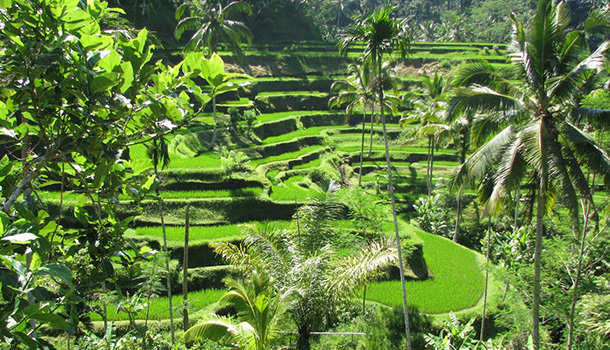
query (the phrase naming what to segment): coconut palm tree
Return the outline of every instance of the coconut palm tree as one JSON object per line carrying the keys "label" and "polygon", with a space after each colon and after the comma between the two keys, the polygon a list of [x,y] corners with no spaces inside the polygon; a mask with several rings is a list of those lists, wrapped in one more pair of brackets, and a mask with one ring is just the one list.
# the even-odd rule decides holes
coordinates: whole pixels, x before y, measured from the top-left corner
{"label": "coconut palm tree", "polygon": [[293,321],[298,332],[297,349],[304,350],[310,349],[310,333],[328,324],[336,310],[331,306],[341,305],[360,291],[364,283],[371,279],[377,271],[396,262],[396,252],[394,247],[381,242],[363,246],[361,252],[350,257],[338,256],[333,247],[333,239],[335,232],[332,226],[333,220],[342,207],[331,202],[318,202],[300,208],[295,215],[292,229],[276,229],[268,225],[245,225],[243,231],[246,236],[243,246],[229,243],[214,243],[215,251],[244,273],[257,269],[267,271],[274,289],[278,293],[285,293],[289,290],[291,295],[286,311]]}
{"label": "coconut palm tree", "polygon": [[189,0],[177,8],[175,15],[178,22],[175,31],[176,38],[180,39],[184,32],[191,31],[195,31],[185,48],[187,51],[200,51],[205,53],[208,58],[212,53],[217,52],[218,46],[222,41],[228,43],[233,53],[238,57],[242,57],[242,51],[240,46],[243,40],[250,42],[253,36],[251,31],[241,22],[229,19],[229,17],[239,13],[252,14],[252,9],[250,5],[243,1],[231,1],[225,6],[221,0]]}
{"label": "coconut palm tree", "polygon": [[184,335],[187,342],[202,338],[242,345],[244,349],[253,350],[263,350],[270,349],[270,345],[278,336],[281,329],[278,324],[279,318],[287,306],[286,302],[290,294],[290,289],[280,294],[271,289],[271,283],[268,275],[260,270],[253,270],[247,282],[240,282],[231,279],[227,281],[229,291],[223,295],[219,301],[221,305],[227,304],[233,306],[237,312],[236,320],[230,317],[213,314],[208,315],[200,322],[187,330]]}
{"label": "coconut palm tree", "polygon": [[330,108],[346,105],[345,109],[346,113],[346,122],[352,116],[355,111],[361,108],[363,116],[362,123],[361,148],[360,152],[359,167],[358,186],[361,186],[364,147],[366,116],[366,111],[367,107],[371,106],[371,130],[373,121],[373,112],[372,112],[374,96],[373,86],[371,78],[371,69],[364,64],[362,66],[355,64],[350,64],[348,68],[350,74],[347,78],[334,82],[331,87],[331,91],[336,94],[329,99],[329,104]]}
{"label": "coconut palm tree", "polygon": [[447,106],[446,102],[450,85],[450,80],[443,77],[436,72],[432,77],[426,74],[423,75],[424,97],[414,102],[415,107],[415,112],[411,112],[402,117],[400,121],[402,125],[407,124],[418,123],[419,127],[415,129],[415,135],[419,137],[424,137],[428,139],[427,154],[427,176],[426,176],[428,196],[432,196],[432,184],[434,160],[434,152],[442,140],[451,134],[452,129],[451,126],[445,123],[444,116]]}
{"label": "coconut palm tree", "polygon": [[540,326],[539,322],[542,244],[546,217],[556,198],[568,209],[575,223],[579,222],[579,197],[592,203],[591,189],[584,171],[600,174],[606,178],[610,173],[610,157],[587,131],[602,124],[609,112],[578,107],[581,96],[594,86],[599,72],[609,63],[610,41],[603,42],[594,52],[590,51],[583,32],[569,29],[570,16],[564,3],[554,4],[553,0],[539,0],[536,13],[527,28],[512,18],[515,28],[514,36],[510,49],[513,64],[518,71],[518,80],[508,80],[502,77],[488,63],[477,63],[468,67],[469,73],[461,77],[460,85],[465,87],[458,90],[449,107],[449,114],[477,113],[473,121],[472,138],[488,140],[457,169],[452,185],[459,186],[474,180],[486,178],[492,180],[487,188],[488,208],[492,212],[498,210],[504,202],[510,201],[512,190],[519,187],[522,181],[532,174],[535,180],[537,201],[532,316],[532,335],[535,348],[540,349]]}
{"label": "coconut palm tree", "polygon": [[407,348],[410,349],[411,343],[409,327],[403,262],[396,210],[396,203],[393,186],[391,164],[385,117],[384,99],[386,97],[382,83],[384,79],[382,75],[383,69],[384,55],[396,52],[404,59],[407,55],[410,48],[411,37],[408,31],[408,25],[405,19],[391,19],[391,14],[395,8],[383,6],[376,9],[373,14],[357,18],[353,26],[349,27],[343,39],[338,46],[341,54],[346,55],[350,46],[359,43],[364,43],[365,48],[362,54],[363,58],[370,60],[378,81],[376,89],[378,98],[380,117],[382,123],[388,178],[388,188],[391,200],[392,210],[400,270],[403,299],[403,308],[405,320],[405,331],[407,339]]}

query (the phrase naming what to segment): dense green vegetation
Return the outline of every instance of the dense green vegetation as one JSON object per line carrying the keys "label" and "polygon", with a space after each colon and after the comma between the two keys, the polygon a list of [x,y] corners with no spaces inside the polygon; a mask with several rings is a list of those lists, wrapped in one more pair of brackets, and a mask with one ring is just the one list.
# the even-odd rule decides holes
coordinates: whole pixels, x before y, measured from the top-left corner
{"label": "dense green vegetation", "polygon": [[[580,0],[559,5],[549,1],[400,1],[393,7],[382,7],[375,1],[251,1],[121,2],[117,10],[100,1],[8,0],[0,3],[0,148],[0,230],[0,348],[199,349],[427,349],[602,348],[608,346],[608,194],[605,187],[610,167],[605,129],[610,111],[607,75],[610,65],[610,4]],[[509,45],[509,31],[517,33]]]}

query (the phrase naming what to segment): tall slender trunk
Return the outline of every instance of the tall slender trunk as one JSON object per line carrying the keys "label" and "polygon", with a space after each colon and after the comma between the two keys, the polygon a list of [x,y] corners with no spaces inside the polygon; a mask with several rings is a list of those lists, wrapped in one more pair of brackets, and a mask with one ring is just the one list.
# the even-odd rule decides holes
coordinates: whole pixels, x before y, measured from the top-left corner
{"label": "tall slender trunk", "polygon": [[462,200],[463,192],[463,188],[464,187],[460,186],[457,197],[456,221],[453,238],[453,241],[457,243],[460,230],[461,212]]}
{"label": "tall slender trunk", "polygon": [[[396,203],[393,186],[391,165],[391,161],[389,151],[389,147],[386,124],[383,106],[383,101],[384,95],[382,87],[379,88],[380,113],[382,123],[384,144],[388,178],[388,189],[391,200],[392,212],[398,255],[403,302],[403,308],[405,324],[405,331],[407,342],[407,349],[411,350],[411,341],[408,311],[406,291],[405,273],[404,268],[402,250],[397,218]],[[381,63],[379,63],[379,71],[381,71]]]}
{"label": "tall slender trunk", "polygon": [[428,141],[427,158],[426,179],[427,193],[428,197],[430,197],[432,193],[431,186],[430,175],[432,154],[431,156],[432,148],[432,136],[428,136]]}
{"label": "tall slender trunk", "polygon": [[368,155],[367,159],[370,160],[372,155],[373,137],[374,132],[373,128],[374,124],[374,103],[371,103],[371,112],[370,131],[370,138]]}
{"label": "tall slender trunk", "polygon": [[491,214],[488,223],[487,232],[486,255],[485,281],[484,288],[484,295],[482,317],[481,321],[480,342],[484,342],[484,336],[486,317],[486,311],[488,292],[489,271],[490,263],[490,252],[491,230]]}
{"label": "tall slender trunk", "polygon": [[534,276],[533,295],[532,318],[532,336],[535,350],[540,349],[540,318],[541,288],[541,264],[542,242],[544,231],[544,221],[546,208],[547,192],[547,183],[548,179],[547,168],[544,163],[546,158],[544,156],[540,179],[540,185],[538,197],[536,220],[536,231],[534,257]]}
{"label": "tall slender trunk", "polygon": [[572,298],[570,308],[568,323],[568,332],[567,349],[571,350],[573,345],[574,322],[576,305],[579,299],[579,292],[578,290],[583,267],[583,259],[585,255],[586,245],[586,239],[588,231],[589,217],[592,204],[589,202],[586,208],[583,207],[583,214],[584,220],[580,245],[579,246],[576,274],[573,281],[572,292]]}
{"label": "tall slender trunk", "polygon": [[430,155],[429,174],[429,190],[431,196],[433,185],[433,174],[434,160],[435,142],[434,135],[431,140],[431,151]]}
{"label": "tall slender trunk", "polygon": [[212,99],[213,115],[213,133],[209,148],[211,150],[213,149],[216,141],[217,135],[217,119],[216,100],[215,96],[213,95]]}
{"label": "tall slender trunk", "polygon": [[364,142],[365,140],[365,133],[366,113],[366,106],[364,106],[363,111],[362,131],[361,140],[360,162],[359,166],[358,187],[361,187],[362,172],[363,164]]}
{"label": "tall slender trunk", "polygon": [[363,316],[365,314],[366,304],[366,284],[364,284],[363,289],[363,299],[362,312]]}
{"label": "tall slender trunk", "polygon": [[[170,318],[170,324],[171,340],[173,345],[175,342],[174,324],[173,315],[173,310],[172,299],[170,266],[169,263],[170,258],[168,252],[167,246],[167,242],[166,227],[164,217],[164,210],[163,201],[161,197],[159,187],[157,187],[156,194],[159,199],[159,207],[162,230],[163,240],[163,252],[165,260],[166,276],[166,285],[168,297],[169,314]],[[155,175],[159,181],[159,175],[158,168],[156,162],[154,167]]]}
{"label": "tall slender trunk", "polygon": [[189,242],[190,220],[190,204],[187,203],[185,211],[185,231],[183,261],[183,283],[182,287],[183,291],[183,301],[184,305],[183,312],[183,327],[184,331],[188,330],[189,326],[188,301],[188,258]]}
{"label": "tall slender trunk", "polygon": [[[455,228],[454,232],[453,241],[457,243],[460,231],[460,227],[462,207],[463,187],[460,187],[457,197],[456,220]],[[464,164],[466,158],[467,146],[467,136],[468,132],[466,128],[462,128],[461,133],[461,148],[459,160],[460,161],[460,165]]]}

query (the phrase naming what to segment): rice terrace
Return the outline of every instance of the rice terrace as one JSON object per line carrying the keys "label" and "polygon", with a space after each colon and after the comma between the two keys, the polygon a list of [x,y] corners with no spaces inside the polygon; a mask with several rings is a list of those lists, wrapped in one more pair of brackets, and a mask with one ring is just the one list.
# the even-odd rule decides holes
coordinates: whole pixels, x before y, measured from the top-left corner
{"label": "rice terrace", "polygon": [[606,0],[459,0],[440,1],[270,0],[160,0],[142,1],[4,0],[0,2],[0,204],[0,314],[0,349],[454,349],[610,349],[609,191],[610,157],[607,151],[610,120],[610,3]]}

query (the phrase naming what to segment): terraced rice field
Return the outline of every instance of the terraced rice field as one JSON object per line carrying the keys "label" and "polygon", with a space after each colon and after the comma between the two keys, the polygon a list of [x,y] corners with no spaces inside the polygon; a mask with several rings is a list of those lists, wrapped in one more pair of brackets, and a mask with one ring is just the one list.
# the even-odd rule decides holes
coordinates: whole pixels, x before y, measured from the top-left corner
{"label": "terraced rice field", "polygon": [[[226,175],[223,169],[228,161],[222,158],[218,150],[208,150],[213,120],[210,112],[200,118],[197,125],[168,138],[170,161],[168,168],[161,172],[161,184],[167,187],[160,196],[169,203],[166,221],[172,224],[165,228],[169,248],[176,252],[184,245],[183,211],[188,202],[193,206],[195,226],[190,227],[190,244],[193,249],[207,249],[209,242],[243,240],[239,222],[222,216],[229,212],[256,210],[276,214],[274,224],[287,228],[295,208],[325,190],[310,177],[312,172],[326,170],[356,176],[361,146],[361,115],[357,113],[346,123],[344,109],[328,110],[329,87],[334,81],[345,77],[347,65],[359,54],[357,47],[350,50],[347,58],[338,57],[336,46],[323,43],[300,43],[293,52],[285,52],[284,46],[269,44],[248,47],[245,60],[254,66],[261,62],[285,62],[296,57],[306,66],[299,76],[285,74],[280,64],[269,64],[267,70],[255,75],[254,84],[220,102],[218,147],[225,144],[235,152],[242,152],[252,170]],[[434,277],[425,281],[410,281],[408,287],[410,304],[427,313],[439,313],[469,308],[477,302],[482,292],[482,275],[474,253],[437,236],[413,230],[419,241],[423,241],[425,258]],[[411,73],[427,63],[442,68],[441,62],[454,64],[484,58],[491,59],[494,65],[506,67],[506,58],[502,55],[504,47],[494,50],[495,44],[445,44],[415,43],[411,61],[403,63],[402,93],[421,84],[422,77]],[[421,193],[414,190],[425,183],[427,149],[424,142],[392,142],[390,148],[399,204],[405,213],[412,210],[412,204]],[[364,184],[373,194],[376,187],[379,193],[375,200],[385,200],[386,170],[380,123],[375,123],[371,160],[367,157],[369,142],[369,125],[367,121],[365,141]],[[162,242],[162,233],[157,212],[142,214],[142,225],[127,233],[127,238],[147,242]],[[392,306],[401,305],[401,296],[397,280],[372,283],[367,290],[367,298]],[[260,111],[250,133],[246,134],[243,123],[237,131],[229,129],[225,112],[228,107],[236,107],[241,111],[255,108]],[[456,164],[456,150],[439,148],[435,153],[434,179],[448,175]],[[216,301],[223,291],[203,290],[189,295],[190,302],[198,309]],[[152,167],[144,147],[135,145],[130,151],[132,162],[141,170]],[[169,317],[162,297],[151,303],[152,319],[163,319]],[[404,130],[397,117],[389,118],[388,131],[394,139]],[[50,192],[44,195],[56,202],[59,198]],[[221,52],[222,57],[231,62],[231,53]],[[78,195],[69,194],[64,200],[75,200]],[[117,320],[127,318],[122,312],[115,315]],[[245,199],[250,207],[239,207]],[[181,297],[175,297],[174,304],[181,303]],[[273,209],[253,207],[273,205]],[[351,166],[351,171],[340,168],[341,166]],[[337,228],[350,224],[338,222]],[[329,64],[337,64],[329,70]],[[349,248],[342,253],[349,254]]]}

